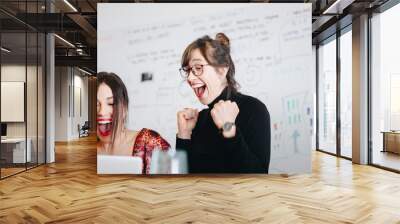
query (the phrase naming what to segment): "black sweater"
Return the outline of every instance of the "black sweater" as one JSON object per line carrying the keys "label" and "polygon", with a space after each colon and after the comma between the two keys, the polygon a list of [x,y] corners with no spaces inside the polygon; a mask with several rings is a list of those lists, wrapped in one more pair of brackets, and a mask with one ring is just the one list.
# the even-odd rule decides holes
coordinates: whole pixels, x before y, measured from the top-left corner
{"label": "black sweater", "polygon": [[[187,151],[188,157],[189,173],[268,173],[270,158],[270,118],[269,113],[265,105],[256,98],[238,93],[232,93],[226,88],[208,107],[200,112],[196,125],[192,132],[191,140],[176,138],[176,148]],[[210,113],[215,103],[221,100],[228,100],[228,99],[237,103],[240,110],[235,122],[236,128],[236,135],[232,138],[224,138],[221,131],[215,125]]]}

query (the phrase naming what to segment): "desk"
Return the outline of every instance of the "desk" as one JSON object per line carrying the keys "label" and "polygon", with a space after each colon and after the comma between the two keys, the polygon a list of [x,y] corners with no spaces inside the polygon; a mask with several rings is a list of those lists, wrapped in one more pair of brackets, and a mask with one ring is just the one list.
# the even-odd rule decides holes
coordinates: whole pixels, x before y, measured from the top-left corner
{"label": "desk", "polygon": [[383,152],[390,152],[398,154],[400,154],[400,132],[388,131],[390,132],[380,132],[383,133]]}
{"label": "desk", "polygon": [[[25,138],[8,138],[4,139],[1,139],[1,150],[2,150],[1,154],[2,158],[6,160],[6,163],[20,163],[31,162],[31,143],[32,143],[30,138],[27,138],[27,142],[26,153],[25,150]],[[24,160],[27,159],[27,161]]]}

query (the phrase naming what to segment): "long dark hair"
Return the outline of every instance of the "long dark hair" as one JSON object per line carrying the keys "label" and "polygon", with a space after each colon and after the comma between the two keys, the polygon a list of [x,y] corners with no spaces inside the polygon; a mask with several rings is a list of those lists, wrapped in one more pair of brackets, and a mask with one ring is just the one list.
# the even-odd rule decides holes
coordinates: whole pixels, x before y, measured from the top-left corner
{"label": "long dark hair", "polygon": [[223,33],[217,33],[215,39],[210,38],[208,35],[202,37],[189,44],[182,55],[181,66],[184,67],[188,65],[190,60],[191,54],[194,50],[199,49],[202,55],[210,65],[219,66],[228,66],[228,71],[226,77],[227,78],[228,94],[232,92],[237,93],[240,86],[235,79],[235,67],[232,59],[230,53],[230,42],[228,37]]}
{"label": "long dark hair", "polygon": [[112,150],[116,136],[124,130],[127,119],[128,109],[129,103],[129,99],[126,87],[120,77],[114,73],[102,72],[97,73],[97,91],[101,84],[105,84],[111,89],[113,96],[113,107],[112,126],[112,130],[110,150],[111,148]]}

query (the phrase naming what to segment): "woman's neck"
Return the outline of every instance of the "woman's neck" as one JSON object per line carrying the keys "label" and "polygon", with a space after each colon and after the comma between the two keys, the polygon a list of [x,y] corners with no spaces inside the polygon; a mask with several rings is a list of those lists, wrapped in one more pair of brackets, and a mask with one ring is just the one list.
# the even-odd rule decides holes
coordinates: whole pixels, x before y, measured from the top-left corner
{"label": "woman's neck", "polygon": [[134,131],[130,131],[126,129],[122,131],[121,132],[121,133],[116,136],[111,152],[111,154],[116,155],[121,155],[128,156],[132,155],[134,145],[136,137],[138,132]]}
{"label": "woman's neck", "polygon": [[227,88],[227,84],[226,86],[222,87],[215,98],[211,101],[212,102],[207,105],[211,108],[211,106],[212,108],[215,103],[216,103],[217,99],[222,98],[220,97],[224,98],[222,95],[224,94],[224,90]]}

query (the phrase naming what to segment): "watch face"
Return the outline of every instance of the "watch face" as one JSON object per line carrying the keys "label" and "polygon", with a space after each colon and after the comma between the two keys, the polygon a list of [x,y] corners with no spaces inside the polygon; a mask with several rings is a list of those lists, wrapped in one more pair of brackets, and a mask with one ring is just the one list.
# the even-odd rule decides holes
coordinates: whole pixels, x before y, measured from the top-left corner
{"label": "watch face", "polygon": [[232,127],[234,124],[235,123],[227,122],[223,125],[223,130],[226,131],[230,131]]}

